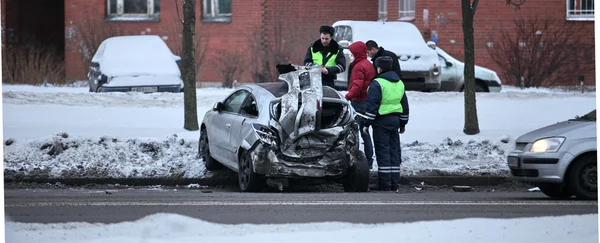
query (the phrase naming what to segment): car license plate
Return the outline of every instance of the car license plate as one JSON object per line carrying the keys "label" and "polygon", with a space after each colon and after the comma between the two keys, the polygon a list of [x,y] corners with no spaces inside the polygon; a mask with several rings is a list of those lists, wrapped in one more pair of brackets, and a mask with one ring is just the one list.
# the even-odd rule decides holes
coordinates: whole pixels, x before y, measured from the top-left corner
{"label": "car license plate", "polygon": [[508,160],[508,166],[512,168],[519,168],[520,166],[519,157],[510,157],[509,155]]}
{"label": "car license plate", "polygon": [[133,87],[132,86],[131,91],[140,92],[157,92],[158,88],[159,87]]}

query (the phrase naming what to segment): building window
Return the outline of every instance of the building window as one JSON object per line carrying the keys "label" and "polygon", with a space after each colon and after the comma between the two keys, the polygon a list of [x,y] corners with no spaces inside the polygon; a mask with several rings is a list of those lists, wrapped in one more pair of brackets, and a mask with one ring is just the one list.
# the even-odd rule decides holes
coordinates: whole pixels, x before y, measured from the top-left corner
{"label": "building window", "polygon": [[567,15],[566,13],[567,20],[591,21],[594,21],[594,0],[566,0],[567,8]]}
{"label": "building window", "polygon": [[383,21],[387,21],[387,15],[388,17],[387,8],[387,0],[379,0],[379,13],[378,20]]}
{"label": "building window", "polygon": [[202,21],[207,22],[231,22],[232,8],[232,0],[203,0]]}
{"label": "building window", "polygon": [[407,21],[414,20],[415,18],[415,1],[417,0],[399,0],[399,20],[403,20]]}
{"label": "building window", "polygon": [[107,19],[113,21],[158,21],[160,18],[160,0],[107,0]]}

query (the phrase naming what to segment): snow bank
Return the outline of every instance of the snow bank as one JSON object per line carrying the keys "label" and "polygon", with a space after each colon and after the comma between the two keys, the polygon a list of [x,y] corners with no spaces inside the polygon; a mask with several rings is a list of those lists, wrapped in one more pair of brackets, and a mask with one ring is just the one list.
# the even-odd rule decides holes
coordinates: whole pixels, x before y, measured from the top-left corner
{"label": "snow bank", "polygon": [[[205,176],[203,162],[196,158],[199,131],[187,131],[183,129],[183,93],[88,93],[86,88],[29,86],[25,85],[3,85],[3,123],[4,141],[13,140],[13,145],[4,145],[6,177],[13,178],[17,176],[49,177],[90,177],[107,176],[119,178],[195,178]],[[585,114],[596,108],[595,93],[556,92],[528,89],[532,92],[513,92],[506,89],[502,92],[477,94],[477,108],[481,133],[473,136],[465,135],[462,131],[464,123],[464,98],[461,92],[438,92],[434,93],[408,92],[411,113],[406,132],[401,135],[403,161],[401,168],[403,175],[508,175],[508,169],[505,162],[509,147],[516,137],[534,129]],[[225,99],[232,89],[207,88],[197,90],[199,121],[215,102]],[[67,149],[56,155],[48,155],[51,147],[41,148],[46,144],[54,145],[55,140],[66,145]],[[151,144],[156,153],[149,152],[140,144]],[[68,132],[71,137],[65,138],[54,136],[61,132]],[[101,143],[102,137],[110,138]],[[179,144],[181,138],[185,143]]]}
{"label": "snow bank", "polygon": [[308,241],[327,242],[370,242],[385,241],[392,238],[397,242],[487,242],[491,243],[510,242],[515,243],[522,242],[526,243],[537,242],[551,243],[558,242],[572,242],[585,243],[598,242],[598,214],[503,219],[470,218],[453,220],[427,221],[408,223],[358,224],[335,222],[300,224],[245,224],[229,225],[212,223],[176,214],[159,213],[147,216],[135,221],[110,224],[72,222],[68,223],[51,224],[6,222],[6,241],[23,243],[52,242],[109,242],[113,243],[128,242],[162,243],[175,242],[179,243],[204,242],[217,242],[221,243],[234,242],[295,242],[304,243]]}
{"label": "snow bank", "polygon": [[[203,161],[197,157],[198,141],[180,138],[174,135],[165,140],[132,138],[123,140],[109,137],[95,138],[77,138],[64,135],[28,141],[12,140],[5,140],[4,157],[5,179],[24,178],[146,178],[175,179],[184,178],[203,178],[207,176]],[[440,143],[425,143],[416,141],[409,144],[403,144],[401,174],[409,176],[414,175],[424,176],[439,175],[508,175],[508,169],[505,160],[507,146],[496,144],[487,140],[453,141],[449,138]]]}
{"label": "snow bank", "polygon": [[162,141],[154,139],[134,139],[120,140],[116,138],[104,137],[98,138],[71,138],[65,133],[58,136],[24,142],[9,140],[4,141],[4,158],[5,178],[143,178],[165,178],[169,179],[188,178],[201,178],[206,176],[204,164],[197,156],[198,141],[187,141],[174,135]]}

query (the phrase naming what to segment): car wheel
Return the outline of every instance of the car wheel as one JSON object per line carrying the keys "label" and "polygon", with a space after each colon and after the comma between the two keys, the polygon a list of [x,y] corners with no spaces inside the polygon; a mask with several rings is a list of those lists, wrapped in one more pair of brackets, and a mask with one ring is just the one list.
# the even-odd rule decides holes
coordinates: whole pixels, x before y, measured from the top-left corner
{"label": "car wheel", "polygon": [[354,154],[350,159],[354,161],[354,166],[350,167],[348,173],[346,180],[343,185],[345,192],[364,192],[368,191],[369,185],[369,167],[367,159],[363,151],[357,150]]}
{"label": "car wheel", "polygon": [[487,87],[482,81],[476,80],[476,92],[488,92],[488,88]]}
{"label": "car wheel", "polygon": [[544,194],[552,198],[561,199],[565,199],[571,197],[573,194],[566,185],[562,184],[544,183],[540,183],[537,185]]}
{"label": "car wheel", "polygon": [[202,129],[201,132],[199,143],[198,154],[203,160],[205,164],[205,168],[210,171],[215,170],[222,169],[223,167],[219,162],[212,158],[211,154],[210,156],[210,151],[208,137],[206,130],[207,129]]}
{"label": "car wheel", "polygon": [[238,170],[238,180],[241,191],[246,192],[255,192],[259,191],[263,189],[265,184],[265,181],[263,176],[254,172],[253,167],[251,153],[248,151],[244,151],[240,157],[239,161]]}
{"label": "car wheel", "polygon": [[574,192],[575,196],[579,199],[590,200],[597,200],[597,154],[590,154],[575,160],[573,166],[570,170],[568,176],[568,181],[570,189]]}

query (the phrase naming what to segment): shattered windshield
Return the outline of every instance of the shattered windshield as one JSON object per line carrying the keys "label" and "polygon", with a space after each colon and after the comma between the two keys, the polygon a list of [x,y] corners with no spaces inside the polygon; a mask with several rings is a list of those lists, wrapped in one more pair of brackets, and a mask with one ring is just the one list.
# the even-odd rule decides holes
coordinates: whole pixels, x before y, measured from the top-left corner
{"label": "shattered windshield", "polygon": [[582,116],[577,116],[573,119],[570,120],[579,121],[596,121],[596,110],[594,110]]}

